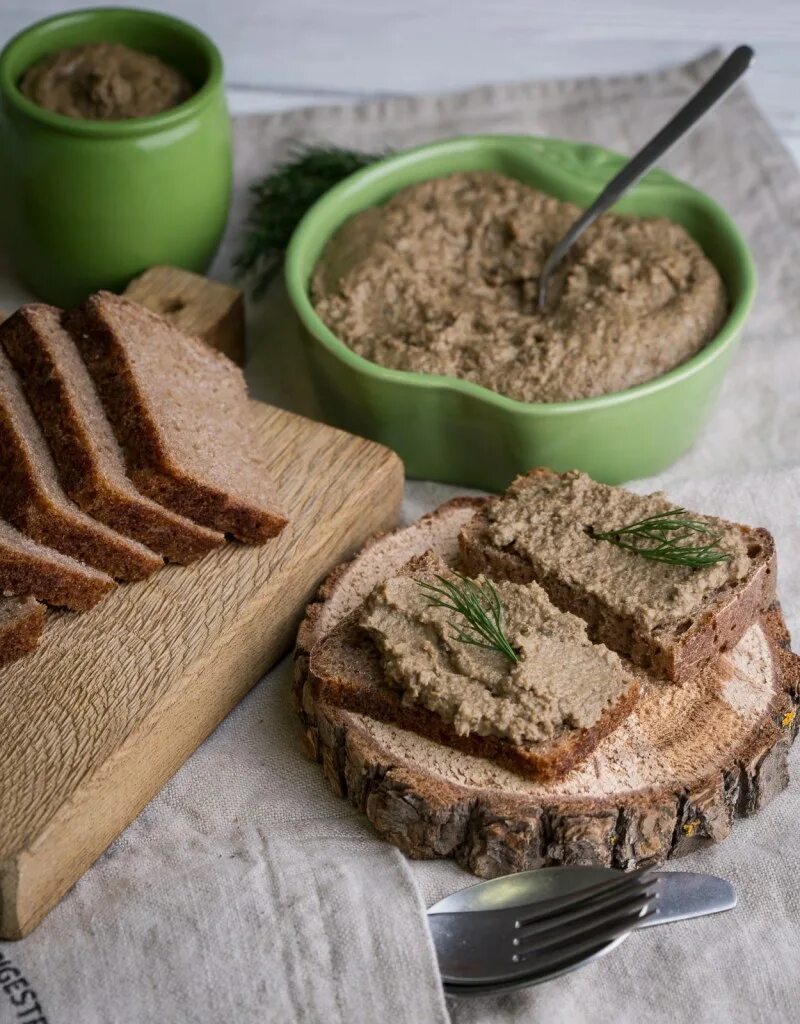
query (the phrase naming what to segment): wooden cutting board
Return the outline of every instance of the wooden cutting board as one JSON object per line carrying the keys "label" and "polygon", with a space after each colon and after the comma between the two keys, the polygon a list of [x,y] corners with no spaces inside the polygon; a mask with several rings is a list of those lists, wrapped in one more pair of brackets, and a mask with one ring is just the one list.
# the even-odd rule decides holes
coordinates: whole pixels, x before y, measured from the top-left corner
{"label": "wooden cutting board", "polygon": [[[253,401],[252,415],[268,466],[291,520],[283,534],[259,548],[230,543],[190,567],[168,566],[144,582],[124,586],[87,614],[51,613],[39,651],[0,671],[0,939],[27,935],[292,642],[303,607],[326,572],[374,532],[394,524],[402,498],[403,466],[395,454],[376,444]],[[242,328],[234,291],[199,287],[196,276],[151,272],[136,298],[160,312],[191,319],[196,331],[234,352],[242,343],[233,336]]]}
{"label": "wooden cutting board", "polygon": [[653,864],[727,837],[735,817],[754,814],[788,783],[787,755],[798,730],[797,703],[800,686],[800,658],[789,651],[786,629],[777,606],[750,628],[738,645],[715,665],[684,684],[644,683],[643,696],[633,713],[583,763],[559,781],[538,784],[483,759],[464,754],[397,727],[337,708],[318,699],[308,670],[311,649],[380,582],[414,556],[432,548],[451,564],[457,560],[457,534],[480,505],[480,499],[457,499],[409,527],[374,539],[351,561],[335,569],[308,610],[299,631],[295,659],[295,694],[309,754],[321,763],[329,784],[363,811],[380,834],[413,858],[449,857],[479,876],[492,877],[546,865],[589,864],[628,868]]}

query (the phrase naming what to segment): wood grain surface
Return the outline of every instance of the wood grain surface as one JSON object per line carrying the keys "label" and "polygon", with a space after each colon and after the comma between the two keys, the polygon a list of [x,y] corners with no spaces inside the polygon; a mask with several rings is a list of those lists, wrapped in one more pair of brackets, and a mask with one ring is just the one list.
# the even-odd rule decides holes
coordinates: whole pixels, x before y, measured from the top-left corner
{"label": "wood grain surface", "polygon": [[253,401],[252,414],[268,467],[292,522],[279,537],[258,548],[231,543],[189,567],[168,566],[144,582],[122,587],[86,615],[51,614],[38,652],[0,672],[0,939],[26,935],[140,810],[290,644],[303,607],[326,572],[373,532],[395,523],[402,495],[403,475],[399,458],[381,446]]}
{"label": "wood grain surface", "polygon": [[718,664],[682,685],[643,682],[643,697],[631,716],[598,746],[586,761],[557,782],[535,783],[481,758],[463,754],[395,726],[337,708],[317,699],[308,659],[313,646],[379,582],[412,557],[432,548],[453,564],[457,557],[457,536],[480,502],[461,498],[408,528],[372,540],[354,560],[335,569],[302,620],[295,657],[295,695],[309,754],[320,762],[332,788],[360,808],[381,835],[414,858],[450,857],[478,876],[491,877],[544,865],[591,864],[628,868],[655,863],[728,836],[734,817],[755,813],[788,783],[787,754],[796,735],[800,659],[789,651],[786,630],[778,607],[759,620]]}

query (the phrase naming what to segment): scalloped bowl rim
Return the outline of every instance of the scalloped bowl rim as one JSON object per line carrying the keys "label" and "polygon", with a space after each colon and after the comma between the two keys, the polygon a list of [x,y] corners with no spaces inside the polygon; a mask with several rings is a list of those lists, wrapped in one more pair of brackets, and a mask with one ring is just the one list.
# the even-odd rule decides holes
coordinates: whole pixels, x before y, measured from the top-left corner
{"label": "scalloped bowl rim", "polygon": [[[757,278],[753,257],[737,226],[725,210],[706,194],[657,167],[631,190],[653,187],[675,190],[704,206],[726,233],[743,274],[743,284],[720,331],[694,356],[662,375],[627,389],[602,395],[560,402],[527,402],[509,397],[467,380],[444,375],[403,370],[382,366],[356,353],[330,330],[315,310],[309,294],[310,278],[306,281],[299,267],[308,236],[313,232],[316,219],[342,200],[358,193],[366,183],[415,163],[420,157],[455,154],[482,146],[516,146],[523,142],[540,142],[593,150],[619,160],[626,159],[619,153],[594,144],[563,140],[552,136],[493,134],[459,136],[413,147],[383,158],[353,173],[330,189],[310,207],[293,232],[286,253],[284,268],[285,285],[295,311],[308,331],[336,357],[354,370],[380,381],[414,387],[458,392],[515,414],[560,415],[609,407],[653,394],[692,376],[719,357],[737,337],[745,322],[755,298]],[[538,153],[536,158],[546,161],[548,156]],[[369,203],[364,209],[380,203]],[[396,191],[408,186],[399,185]]]}

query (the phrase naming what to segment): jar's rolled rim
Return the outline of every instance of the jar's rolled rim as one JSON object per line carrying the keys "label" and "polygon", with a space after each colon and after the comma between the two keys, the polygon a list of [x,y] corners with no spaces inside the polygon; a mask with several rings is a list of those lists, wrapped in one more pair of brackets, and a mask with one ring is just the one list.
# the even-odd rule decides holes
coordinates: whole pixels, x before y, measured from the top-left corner
{"label": "jar's rolled rim", "polygon": [[[223,84],[223,63],[221,54],[211,39],[197,27],[181,19],[157,11],[120,7],[101,7],[80,9],[48,17],[25,28],[12,38],[0,53],[0,98],[19,112],[45,126],[63,133],[104,138],[141,136],[175,127],[192,118],[213,98]],[[188,99],[174,107],[152,116],[108,121],[67,116],[48,110],[26,97],[18,86],[19,75],[13,67],[15,53],[34,35],[69,27],[82,20],[89,22],[104,17],[116,18],[123,15],[180,32],[203,53],[208,63],[208,70],[202,85]]]}

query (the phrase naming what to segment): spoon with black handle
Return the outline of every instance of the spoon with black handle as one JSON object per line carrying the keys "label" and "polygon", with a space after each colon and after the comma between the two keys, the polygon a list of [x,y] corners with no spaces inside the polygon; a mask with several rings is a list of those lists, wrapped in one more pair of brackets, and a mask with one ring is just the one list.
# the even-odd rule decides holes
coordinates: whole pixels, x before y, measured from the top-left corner
{"label": "spoon with black handle", "polygon": [[736,48],[713,75],[675,115],[622,169],[605,187],[596,200],[582,213],[552,250],[545,263],[539,280],[538,295],[538,307],[541,312],[546,306],[548,284],[552,273],[578,238],[599,216],[605,212],[677,141],[692,128],[699,119],[728,92],[748,68],[754,56],[752,47],[743,45]]}

